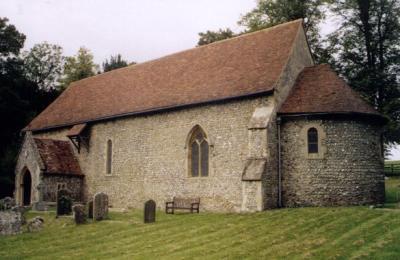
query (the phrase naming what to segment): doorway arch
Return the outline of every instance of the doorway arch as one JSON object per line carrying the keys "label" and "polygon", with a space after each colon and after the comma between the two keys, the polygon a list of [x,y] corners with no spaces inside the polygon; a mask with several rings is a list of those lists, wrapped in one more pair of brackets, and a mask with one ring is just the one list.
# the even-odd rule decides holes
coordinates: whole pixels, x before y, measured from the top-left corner
{"label": "doorway arch", "polygon": [[32,183],[31,172],[30,174],[29,170],[26,170],[23,175],[22,184],[22,202],[23,206],[29,206],[31,203],[31,199]]}

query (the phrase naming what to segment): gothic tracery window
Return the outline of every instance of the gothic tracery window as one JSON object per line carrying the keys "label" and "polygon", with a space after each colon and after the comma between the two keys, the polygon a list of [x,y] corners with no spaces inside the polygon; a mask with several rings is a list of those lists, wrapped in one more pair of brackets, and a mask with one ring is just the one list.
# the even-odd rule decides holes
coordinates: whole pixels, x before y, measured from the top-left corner
{"label": "gothic tracery window", "polygon": [[198,125],[191,133],[188,145],[189,149],[189,169],[191,177],[204,177],[208,176],[209,172],[209,145],[207,137],[202,129]]}

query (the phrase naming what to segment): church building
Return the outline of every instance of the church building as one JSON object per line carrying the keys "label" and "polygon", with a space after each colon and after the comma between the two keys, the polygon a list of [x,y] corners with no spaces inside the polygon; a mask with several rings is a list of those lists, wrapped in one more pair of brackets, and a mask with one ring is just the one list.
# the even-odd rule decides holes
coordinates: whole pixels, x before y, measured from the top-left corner
{"label": "church building", "polygon": [[301,19],[270,28],[184,51],[157,59],[104,73],[72,83],[59,97],[22,130],[24,136],[15,171],[15,197],[20,205],[34,205],[39,202],[54,203],[58,189],[71,190],[75,201],[86,202],[97,192],[108,193],[110,206],[116,208],[142,208],[145,201],[153,199],[161,210],[173,197],[200,198],[200,209],[219,212],[252,212],[281,207],[356,205],[383,203],[384,198],[384,183],[381,129],[386,120],[370,106],[327,65],[314,65]]}

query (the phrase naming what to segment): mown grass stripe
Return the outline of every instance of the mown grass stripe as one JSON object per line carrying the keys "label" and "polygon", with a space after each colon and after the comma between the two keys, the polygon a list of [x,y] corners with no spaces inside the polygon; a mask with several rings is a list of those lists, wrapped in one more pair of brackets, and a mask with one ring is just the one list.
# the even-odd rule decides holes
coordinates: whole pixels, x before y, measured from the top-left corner
{"label": "mown grass stripe", "polygon": [[[374,252],[377,252],[377,250],[384,250],[384,247],[391,243],[395,243],[399,244],[400,228],[399,226],[398,228],[391,230],[387,232],[381,236],[374,236],[372,240],[368,243],[365,244],[357,250],[351,252],[350,257],[352,259],[358,259],[368,257]],[[400,257],[399,254],[398,257]]]}
{"label": "mown grass stripe", "polygon": [[304,208],[275,210],[252,214],[213,214],[209,213],[168,215],[157,211],[157,222],[153,224],[143,224],[142,211],[134,211],[127,214],[119,213],[110,213],[110,220],[75,227],[71,219],[55,219],[53,214],[42,214],[45,218],[45,228],[42,232],[11,237],[0,237],[0,259],[18,259],[22,258],[35,259],[108,259],[112,258],[139,259],[152,259],[156,258],[173,259],[218,259],[225,258],[234,259],[287,258],[294,259],[315,258],[319,259],[334,258],[361,258],[365,256],[375,258],[392,257],[400,253],[399,245],[400,225],[398,210],[371,210],[365,207],[352,207],[348,208]]}
{"label": "mown grass stripe", "polygon": [[[212,224],[210,225],[197,225],[200,223],[193,222],[189,223],[189,229],[193,231],[186,232],[188,230],[177,230],[171,233],[167,232],[166,236],[168,239],[169,243],[162,238],[157,240],[152,240],[140,241],[140,243],[135,243],[131,244],[132,248],[134,246],[139,247],[143,244],[147,244],[151,246],[151,248],[157,248],[158,245],[163,246],[164,253],[169,253],[166,247],[170,246],[177,245],[181,246],[180,243],[176,243],[176,241],[186,241],[192,237],[193,237],[193,233],[200,233],[205,230],[214,230],[216,225],[217,226],[225,225],[225,223],[234,223],[239,222],[242,220],[239,218],[234,219],[230,218],[225,218],[218,220],[214,221],[209,219],[205,219],[205,224],[209,223],[211,220]],[[149,251],[148,248],[142,248],[141,254],[144,254]],[[135,253],[132,253],[131,256],[135,256]],[[196,226],[200,226],[199,228]]]}

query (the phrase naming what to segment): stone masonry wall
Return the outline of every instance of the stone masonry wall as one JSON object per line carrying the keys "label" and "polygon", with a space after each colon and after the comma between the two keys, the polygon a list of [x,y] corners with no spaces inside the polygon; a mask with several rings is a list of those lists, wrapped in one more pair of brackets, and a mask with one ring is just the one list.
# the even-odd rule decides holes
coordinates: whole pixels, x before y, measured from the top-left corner
{"label": "stone masonry wall", "polygon": [[[313,61],[306,41],[304,31],[299,29],[289,60],[276,85],[274,96],[232,102],[216,105],[211,105],[153,115],[106,122],[93,125],[90,132],[89,150],[83,149],[78,156],[82,170],[85,174],[85,199],[97,192],[104,191],[110,195],[110,204],[116,207],[142,207],[142,203],[149,198],[154,199],[159,207],[163,207],[164,202],[176,195],[185,196],[200,196],[204,209],[219,211],[259,210],[277,207],[277,136],[275,118],[275,112],[290,91],[298,75],[304,67],[313,65]],[[259,148],[259,154],[266,157],[266,169],[261,181],[254,183],[242,183],[241,177],[251,144],[252,135],[247,128],[251,116],[255,109],[263,106],[272,107],[273,112],[266,129],[259,131],[258,138],[266,141],[266,147]],[[211,141],[210,160],[210,176],[206,178],[188,178],[187,159],[187,151],[185,147],[185,141],[190,130],[197,124],[203,128]],[[106,143],[108,139],[112,140],[114,149],[113,162],[113,173],[110,177],[105,174],[105,159]],[[42,137],[58,139],[66,139],[65,134],[68,129],[38,134]]]}
{"label": "stone masonry wall", "polygon": [[[142,208],[145,201],[152,199],[156,201],[159,208],[165,208],[165,202],[171,200],[173,196],[200,197],[202,210],[225,211],[240,211],[242,202],[242,175],[248,152],[248,126],[250,118],[257,107],[272,106],[272,96],[235,101],[219,104],[207,105],[144,116],[132,117],[105,122],[92,125],[90,131],[89,149],[82,148],[80,154],[75,151],[82,170],[85,175],[85,199],[98,192],[104,192],[109,195],[110,205],[117,208],[128,207]],[[210,145],[210,168],[208,177],[189,178],[188,165],[188,151],[186,145],[187,136],[192,128],[199,124],[207,135]],[[106,175],[106,145],[109,138],[113,144],[113,152],[112,175]],[[68,128],[39,134],[35,136],[67,140],[65,135]]]}
{"label": "stone masonry wall", "polygon": [[[283,187],[283,205],[288,207],[299,206],[310,206],[353,205],[379,203],[384,202],[384,185],[383,160],[381,156],[380,137],[380,127],[372,125],[366,122],[343,120],[310,120],[298,119],[284,122],[282,126],[282,165]],[[309,156],[307,150],[307,131],[311,126],[318,129],[320,137],[319,143],[320,153],[316,156]]]}
{"label": "stone masonry wall", "polygon": [[83,178],[67,176],[45,175],[43,178],[44,187],[43,196],[43,200],[46,202],[56,202],[56,197],[59,184],[64,186],[62,187],[65,188],[71,192],[73,201],[78,202],[82,201],[83,197],[82,195],[83,185]]}
{"label": "stone masonry wall", "polygon": [[276,112],[289,94],[300,72],[306,67],[315,65],[309,49],[303,28],[298,31],[292,51],[286,66],[278,82],[277,82],[274,94],[274,110],[267,129],[267,149],[268,153],[267,160],[267,165],[265,175],[263,179],[264,195],[265,198],[264,203],[264,208],[276,208],[278,205],[278,171],[277,167],[278,163],[278,152],[277,148],[278,146],[277,135]]}
{"label": "stone masonry wall", "polygon": [[32,137],[30,133],[26,133],[23,144],[20,150],[15,170],[15,187],[14,196],[18,204],[21,205],[23,204],[23,176],[27,170],[31,175],[32,180],[31,187],[31,202],[37,202],[39,199],[39,192],[37,187],[40,182],[41,175],[41,171],[44,167],[41,161],[40,156],[36,151],[35,144]]}

